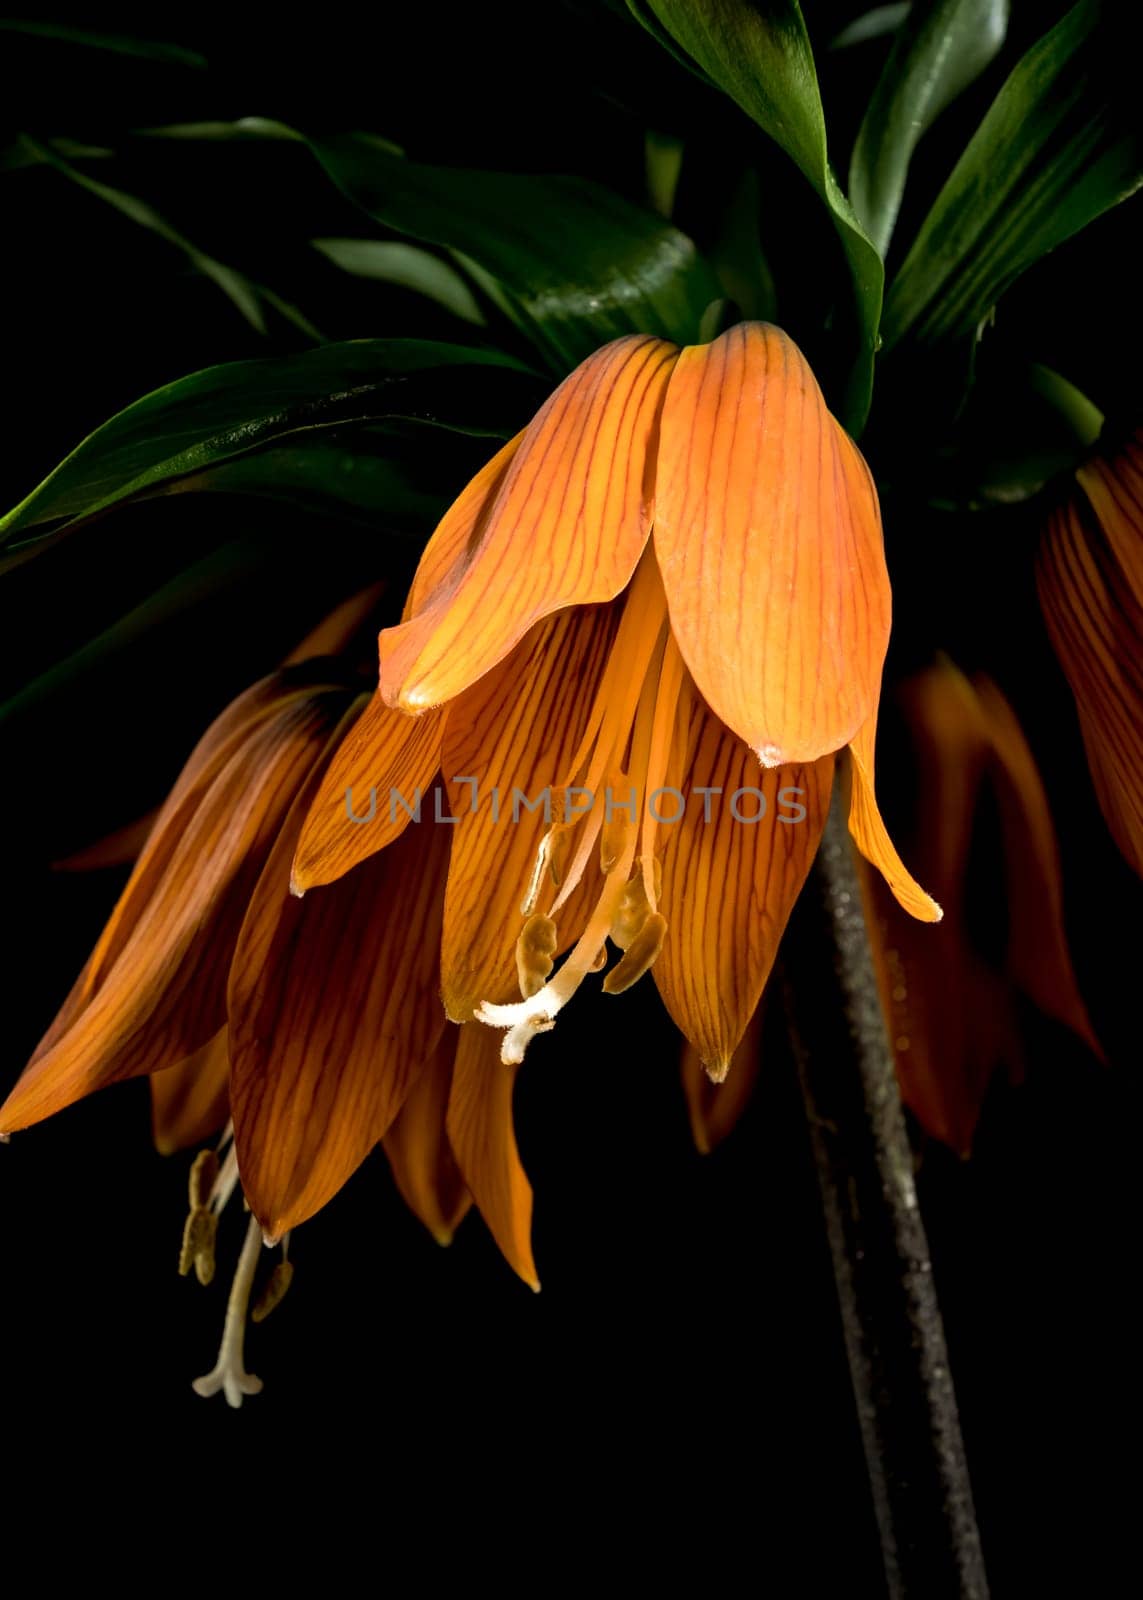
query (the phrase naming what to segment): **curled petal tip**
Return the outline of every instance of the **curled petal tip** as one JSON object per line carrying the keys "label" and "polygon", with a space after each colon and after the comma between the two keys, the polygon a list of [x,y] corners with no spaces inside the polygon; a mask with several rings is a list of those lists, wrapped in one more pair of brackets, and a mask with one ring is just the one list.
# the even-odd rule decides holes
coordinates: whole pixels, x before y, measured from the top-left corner
{"label": "curled petal tip", "polygon": [[762,766],[769,769],[777,767],[788,761],[786,755],[778,745],[771,743],[763,743],[756,753]]}
{"label": "curled petal tip", "polygon": [[704,1071],[710,1082],[717,1085],[724,1083],[727,1077],[731,1063],[729,1055],[712,1060],[703,1062]]}
{"label": "curled petal tip", "polygon": [[262,1230],[262,1239],[264,1247],[270,1249],[274,1248],[280,1243],[284,1230],[280,1224],[272,1228]]}
{"label": "curled petal tip", "polygon": [[290,879],[289,890],[291,896],[300,900],[303,898],[308,886],[296,875],[292,874]]}

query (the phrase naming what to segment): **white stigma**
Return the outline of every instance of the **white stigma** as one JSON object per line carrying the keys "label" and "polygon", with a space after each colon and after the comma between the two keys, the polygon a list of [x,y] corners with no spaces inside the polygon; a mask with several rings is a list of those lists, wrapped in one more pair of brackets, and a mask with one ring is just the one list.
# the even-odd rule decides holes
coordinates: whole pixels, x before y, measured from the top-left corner
{"label": "white stigma", "polygon": [[260,1227],[252,1214],[249,1221],[246,1237],[229,1296],[222,1338],[216,1365],[210,1373],[195,1380],[192,1385],[195,1393],[208,1398],[221,1390],[232,1409],[241,1407],[244,1397],[262,1392],[263,1384],[259,1378],[246,1372],[244,1365],[244,1342],[248,1307],[258,1256],[262,1241]]}

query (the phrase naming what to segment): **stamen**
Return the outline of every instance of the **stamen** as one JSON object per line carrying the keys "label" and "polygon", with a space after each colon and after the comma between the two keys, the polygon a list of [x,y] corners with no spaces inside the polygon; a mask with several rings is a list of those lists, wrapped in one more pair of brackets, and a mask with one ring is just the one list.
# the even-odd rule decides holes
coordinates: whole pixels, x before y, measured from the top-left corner
{"label": "stamen", "polygon": [[541,989],[552,971],[558,940],[556,924],[546,915],[533,915],[525,925],[516,943],[516,961],[520,992],[527,999]]}
{"label": "stamen", "polygon": [[193,1265],[199,1284],[205,1286],[211,1282],[215,1274],[215,1247],[219,1216],[203,1205],[192,1205],[185,1224],[178,1266],[180,1276],[188,1276]]}
{"label": "stamen", "polygon": [[625,773],[617,769],[607,779],[604,818],[600,839],[600,868],[605,876],[614,870],[622,856],[637,815],[638,794]]}
{"label": "stamen", "polygon": [[294,1267],[288,1260],[284,1260],[275,1266],[251,1312],[251,1322],[261,1323],[283,1300],[292,1282]]}
{"label": "stamen", "polygon": [[210,1373],[193,1381],[192,1386],[196,1394],[207,1398],[222,1390],[231,1408],[240,1408],[245,1396],[260,1393],[263,1387],[261,1379],[246,1372],[244,1366],[244,1343],[247,1312],[261,1242],[261,1229],[252,1214],[228,1300],[218,1360]]}
{"label": "stamen", "polygon": [[[609,931],[611,939],[621,951],[626,951],[638,936],[654,907],[661,892],[662,867],[658,858],[651,861],[649,874],[645,860],[636,861],[636,872],[625,886],[616,914]],[[648,875],[650,879],[650,896],[648,892]]]}
{"label": "stamen", "polygon": [[648,971],[660,952],[667,929],[666,921],[660,913],[655,912],[646,917],[639,932],[631,942],[622,958],[604,979],[603,989],[606,994],[617,994],[624,992]]}
{"label": "stamen", "polygon": [[195,1158],[189,1176],[189,1203],[192,1210],[207,1206],[219,1174],[219,1164],[215,1152],[204,1148]]}

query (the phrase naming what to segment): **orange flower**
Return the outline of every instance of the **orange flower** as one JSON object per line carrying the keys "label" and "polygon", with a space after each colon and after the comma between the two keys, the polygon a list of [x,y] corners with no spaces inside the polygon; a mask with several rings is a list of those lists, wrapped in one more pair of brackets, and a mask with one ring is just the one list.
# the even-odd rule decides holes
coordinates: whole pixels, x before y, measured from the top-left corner
{"label": "orange flower", "polygon": [[[837,751],[850,749],[850,830],[913,916],[935,921],[940,910],[906,872],[884,830],[873,793],[876,709],[891,614],[877,495],[863,457],[832,416],[802,355],[778,328],[742,325],[707,346],[682,349],[642,335],[616,340],[583,363],[459,497],[425,550],[401,625],[380,635],[380,693],[332,762],[303,832],[293,871],[298,890],[330,881],[386,843],[401,804],[442,765],[456,822],[444,909],[442,985],[449,1016],[504,1029],[503,1062],[513,1066],[605,956],[608,936],[624,952],[603,987],[620,993],[652,966],[666,1006],[713,1076],[721,1078],[754,1010],[824,826]],[[377,794],[388,787],[390,808],[370,827],[347,823],[347,797]]]}
{"label": "orange flower", "polygon": [[1076,475],[1083,493],[1058,506],[1051,515],[1041,543],[1037,571],[1040,600],[1053,645],[1075,697],[1089,766],[1101,810],[1118,848],[1135,871],[1143,876],[1143,432],[1140,428],[1115,456],[1091,459]]}
{"label": "orange flower", "polygon": [[[1012,709],[995,685],[982,675],[970,681],[947,659],[906,681],[899,696],[917,757],[915,859],[946,908],[942,926],[923,937],[869,872],[863,877],[884,1008],[894,1046],[902,1097],[927,1133],[967,1155],[993,1073],[1004,1066],[1015,1079],[1023,1075],[1023,1053],[1017,994],[1080,1036],[1097,1057],[1101,1055],[1074,973],[1065,934],[1059,853],[1048,803],[1035,762]],[[992,804],[998,827],[1004,881],[993,886],[994,901],[1002,900],[1008,926],[1004,950],[990,958],[977,949],[971,931],[969,888],[973,853],[981,838],[982,806]]]}

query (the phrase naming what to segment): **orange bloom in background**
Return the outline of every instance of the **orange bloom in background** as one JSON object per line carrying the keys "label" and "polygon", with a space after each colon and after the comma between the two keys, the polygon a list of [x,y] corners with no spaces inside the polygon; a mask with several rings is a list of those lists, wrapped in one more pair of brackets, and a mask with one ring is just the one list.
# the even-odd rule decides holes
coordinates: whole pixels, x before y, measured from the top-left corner
{"label": "orange bloom in background", "polygon": [[[984,1097],[994,1072],[1005,1067],[1015,1079],[1024,1074],[1018,995],[1069,1028],[1102,1058],[1072,967],[1065,933],[1059,852],[1047,800],[1035,762],[1011,707],[993,683],[981,675],[970,681],[947,659],[905,681],[898,695],[917,760],[916,824],[910,855],[940,898],[946,915],[939,929],[920,931],[868,871],[862,877],[884,1009],[894,1045],[901,1095],[926,1132],[962,1154],[968,1154]],[[994,801],[1003,863],[1002,892],[1007,915],[1007,939],[999,965],[990,963],[973,945],[967,902],[971,855],[978,840],[984,799]]]}
{"label": "orange bloom in background", "polygon": [[1036,570],[1040,599],[1051,640],[1074,695],[1096,796],[1111,834],[1127,862],[1143,877],[1143,428],[1114,456],[1093,458],[1076,473],[1081,491],[1053,511],[1042,539]]}
{"label": "orange bloom in background", "polygon": [[[684,349],[641,335],[616,340],[583,363],[461,494],[425,550],[401,625],[380,635],[380,691],[332,762],[302,833],[292,875],[299,892],[331,881],[387,843],[404,820],[391,795],[427,786],[442,768],[456,820],[444,909],[442,987],[449,1016],[504,1030],[503,1063],[518,1066],[532,1036],[548,1029],[587,974],[605,964],[608,937],[622,953],[603,985],[617,994],[652,967],[667,1008],[714,1078],[723,1078],[756,1005],[825,824],[837,751],[850,750],[850,831],[913,916],[935,921],[940,909],[909,876],[884,830],[873,793],[873,741],[891,607],[876,491],[860,452],[831,416],[803,356],[781,330],[758,324],[739,326],[707,346]],[[390,809],[365,826],[347,820],[347,797],[390,792]],[[551,798],[543,815],[519,807],[506,819],[509,794]]]}

